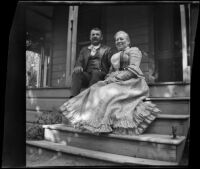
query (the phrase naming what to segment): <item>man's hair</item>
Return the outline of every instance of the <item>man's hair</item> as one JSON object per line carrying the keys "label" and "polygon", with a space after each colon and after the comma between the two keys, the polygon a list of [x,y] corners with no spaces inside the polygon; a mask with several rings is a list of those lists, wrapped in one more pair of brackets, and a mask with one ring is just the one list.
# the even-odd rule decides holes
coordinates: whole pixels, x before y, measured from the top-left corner
{"label": "man's hair", "polygon": [[100,31],[102,37],[103,35],[101,29],[97,27],[95,27],[91,29],[90,33],[91,35],[92,30],[99,31]]}

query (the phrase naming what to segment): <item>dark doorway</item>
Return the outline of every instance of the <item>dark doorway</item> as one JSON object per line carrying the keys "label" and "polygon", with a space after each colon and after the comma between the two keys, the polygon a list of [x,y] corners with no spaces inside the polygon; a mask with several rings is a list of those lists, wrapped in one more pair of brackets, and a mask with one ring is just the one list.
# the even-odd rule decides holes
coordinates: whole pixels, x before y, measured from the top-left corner
{"label": "dark doorway", "polygon": [[155,5],[155,11],[154,15],[155,23],[155,53],[158,76],[157,82],[170,82],[181,81],[183,80],[182,73],[182,50],[181,31],[180,10],[179,5],[168,5],[164,4],[166,5]]}

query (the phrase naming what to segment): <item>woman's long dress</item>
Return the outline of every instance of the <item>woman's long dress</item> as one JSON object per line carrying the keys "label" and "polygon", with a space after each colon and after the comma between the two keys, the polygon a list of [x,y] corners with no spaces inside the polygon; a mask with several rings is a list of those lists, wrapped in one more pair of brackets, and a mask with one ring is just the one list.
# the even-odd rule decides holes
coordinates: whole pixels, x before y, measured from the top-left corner
{"label": "woman's long dress", "polygon": [[[133,48],[129,48],[123,52],[118,52],[117,54],[113,55],[111,59],[112,67],[115,71],[109,74],[107,78],[103,81],[98,82],[71,99],[64,103],[60,108],[64,116],[76,127],[80,129],[84,129],[89,131],[93,133],[106,133],[113,132],[123,134],[139,134],[143,133],[156,117],[157,113],[160,111],[155,105],[150,102],[143,101],[149,96],[149,88],[141,71],[139,67],[142,55],[139,49],[135,47],[131,47]],[[128,58],[129,62],[124,68],[123,70],[119,70],[120,64],[121,64],[120,59],[127,60],[123,58]]]}

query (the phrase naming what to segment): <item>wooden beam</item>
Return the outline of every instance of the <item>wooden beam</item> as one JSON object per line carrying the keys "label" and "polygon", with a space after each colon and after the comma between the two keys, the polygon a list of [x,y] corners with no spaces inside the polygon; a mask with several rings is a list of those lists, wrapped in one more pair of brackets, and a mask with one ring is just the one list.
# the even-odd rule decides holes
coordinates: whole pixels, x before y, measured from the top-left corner
{"label": "wooden beam", "polygon": [[198,20],[199,10],[199,6],[194,4],[190,4],[192,5],[189,5],[189,27],[190,35],[189,33],[190,41],[190,66],[192,66],[193,62],[195,43],[195,40],[197,28]]}
{"label": "wooden beam", "polygon": [[53,58],[52,51],[53,53],[52,43],[50,46],[50,54],[48,62],[49,67],[48,65],[48,81],[47,84],[49,88],[51,85],[52,71],[53,68],[52,63],[52,56]]}
{"label": "wooden beam", "polygon": [[77,32],[78,16],[78,6],[74,6],[73,11],[73,27],[72,42],[72,46],[71,61],[71,68],[70,75],[72,75],[72,72],[75,64],[76,58],[76,47],[77,43],[76,45],[77,41]]}
{"label": "wooden beam", "polygon": [[66,64],[66,86],[71,86],[71,77],[72,73],[76,58],[76,50],[77,32],[78,14],[78,6],[70,6],[69,8],[69,12],[68,29],[67,47]]}
{"label": "wooden beam", "polygon": [[39,69],[39,73],[37,77],[38,78],[37,81],[37,87],[41,87],[41,81],[42,71],[41,66],[42,68],[42,47],[40,50],[40,56]]}
{"label": "wooden beam", "polygon": [[43,83],[43,87],[46,87],[47,83],[47,70],[48,60],[48,56],[45,55],[45,52],[44,55],[44,70]]}
{"label": "wooden beam", "polygon": [[70,71],[71,67],[70,62],[71,64],[71,47],[72,35],[73,23],[72,25],[73,19],[72,6],[70,6],[69,9],[68,25],[67,43],[67,47],[66,62],[66,86],[71,86],[70,82],[71,83]]}
{"label": "wooden beam", "polygon": [[[108,5],[122,4],[129,5],[142,5],[145,3],[141,1],[35,1],[29,2],[23,1],[21,2],[27,4],[25,3],[31,4],[31,3],[35,5],[105,5],[103,4]],[[199,1],[163,1],[162,4],[189,4],[187,3],[194,4],[199,4]],[[159,4],[162,2],[156,1],[148,1],[144,4],[151,5]]]}
{"label": "wooden beam", "polygon": [[183,81],[186,82],[190,81],[190,66],[188,66],[187,49],[187,38],[186,23],[185,8],[185,6],[184,5],[180,5],[180,9],[181,21],[181,27],[182,43],[182,61],[183,77]]}

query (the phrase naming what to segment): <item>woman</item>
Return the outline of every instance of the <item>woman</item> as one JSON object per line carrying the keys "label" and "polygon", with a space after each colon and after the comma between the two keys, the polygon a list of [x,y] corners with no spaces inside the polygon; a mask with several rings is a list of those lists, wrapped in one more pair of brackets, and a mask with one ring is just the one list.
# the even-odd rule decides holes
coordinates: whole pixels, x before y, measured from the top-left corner
{"label": "woman", "polygon": [[89,88],[80,93],[80,94],[64,103],[60,108],[63,114],[76,128],[83,129],[87,130],[93,133],[107,133],[112,132],[122,134],[142,134],[149,125],[156,117],[157,112],[159,112],[155,105],[149,102],[143,102],[144,99],[149,96],[149,89],[146,82],[142,72],[139,67],[141,61],[142,55],[140,50],[136,47],[130,47],[130,39],[128,34],[124,31],[120,31],[115,34],[115,43],[117,48],[119,52],[115,54],[111,57],[111,63],[112,65],[109,73],[104,81],[100,81],[93,85]]}

